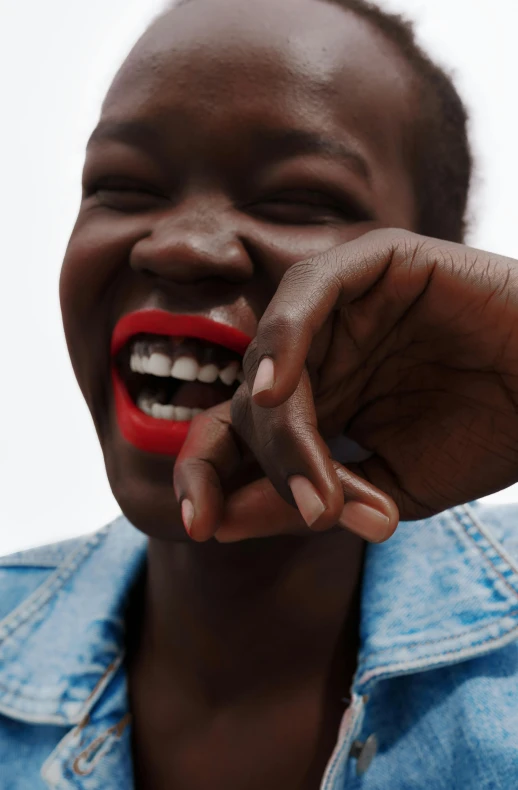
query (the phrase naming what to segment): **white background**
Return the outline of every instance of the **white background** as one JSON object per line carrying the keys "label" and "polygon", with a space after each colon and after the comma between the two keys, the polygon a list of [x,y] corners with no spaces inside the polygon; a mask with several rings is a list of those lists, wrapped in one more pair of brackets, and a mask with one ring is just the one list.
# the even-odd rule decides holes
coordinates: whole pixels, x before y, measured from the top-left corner
{"label": "white background", "polygon": [[[101,99],[120,61],[147,22],[162,6],[162,0],[0,0],[0,79],[1,115],[0,134],[2,249],[0,276],[1,381],[0,392],[0,554],[94,530],[117,514],[118,508],[110,493],[97,440],[71,371],[62,333],[57,294],[59,268],[78,205],[83,148],[96,119]],[[473,245],[518,258],[517,207],[518,160],[517,143],[516,31],[518,27],[518,2],[512,0],[387,0],[382,5],[405,12],[416,21],[420,39],[437,59],[454,70],[458,85],[471,108],[473,141],[478,160],[477,186],[472,206],[473,226],[470,241]],[[517,488],[496,495],[500,500],[518,500]]]}

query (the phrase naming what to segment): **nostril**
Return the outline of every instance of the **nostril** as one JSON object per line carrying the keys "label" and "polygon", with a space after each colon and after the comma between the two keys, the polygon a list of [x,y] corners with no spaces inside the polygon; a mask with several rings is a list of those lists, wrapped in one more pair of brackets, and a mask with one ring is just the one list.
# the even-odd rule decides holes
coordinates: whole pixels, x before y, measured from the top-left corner
{"label": "nostril", "polygon": [[192,282],[216,277],[232,282],[247,281],[253,274],[253,264],[246,248],[233,227],[223,227],[222,223],[218,223],[211,231],[181,224],[169,218],[167,222],[161,220],[154,226],[153,231],[141,239],[134,245],[130,258],[130,267],[136,271],[161,277],[178,282]]}

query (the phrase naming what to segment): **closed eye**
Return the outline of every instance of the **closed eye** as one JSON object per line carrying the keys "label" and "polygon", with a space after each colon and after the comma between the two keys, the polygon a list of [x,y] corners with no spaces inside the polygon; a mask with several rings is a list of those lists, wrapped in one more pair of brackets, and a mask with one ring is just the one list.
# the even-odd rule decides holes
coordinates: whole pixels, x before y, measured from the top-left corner
{"label": "closed eye", "polygon": [[343,198],[339,200],[325,193],[311,190],[293,190],[275,194],[261,200],[248,207],[248,211],[269,221],[285,224],[321,224],[343,222],[361,222],[373,219],[372,213],[355,201]]}
{"label": "closed eye", "polygon": [[162,207],[169,201],[164,195],[150,187],[126,180],[108,180],[97,183],[85,189],[85,197],[94,199],[98,205],[124,213],[137,213]]}

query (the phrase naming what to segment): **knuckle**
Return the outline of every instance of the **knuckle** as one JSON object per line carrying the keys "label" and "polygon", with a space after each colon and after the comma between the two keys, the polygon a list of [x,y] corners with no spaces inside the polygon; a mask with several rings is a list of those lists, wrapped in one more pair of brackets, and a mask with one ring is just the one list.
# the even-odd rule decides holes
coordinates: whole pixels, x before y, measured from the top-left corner
{"label": "knuckle", "polygon": [[281,281],[283,286],[287,286],[297,290],[301,287],[305,287],[310,279],[311,280],[319,270],[322,264],[322,260],[328,253],[327,251],[320,254],[295,263],[286,271]]}
{"label": "knuckle", "polygon": [[405,260],[413,251],[418,245],[422,244],[425,238],[413,232],[403,229],[390,227],[392,228],[379,228],[371,231],[361,240],[366,246],[367,255],[372,255],[376,257],[381,253],[381,256],[388,261],[392,261]]}
{"label": "knuckle", "polygon": [[197,473],[202,463],[199,458],[193,457],[187,457],[185,458],[179,457],[176,462],[175,467],[175,478],[184,484],[189,482],[191,479],[193,474]]}
{"label": "knuckle", "polygon": [[181,462],[180,467],[177,471],[181,474],[181,479],[190,490],[199,488],[200,484],[207,484],[211,487],[217,488],[217,475],[213,465],[209,459],[197,457],[190,457]]}
{"label": "knuckle", "polygon": [[228,401],[213,407],[212,407],[193,417],[190,428],[189,436],[204,437],[205,444],[209,444],[228,431],[230,420],[230,411]]}
{"label": "knuckle", "polygon": [[419,262],[429,247],[430,243],[428,239],[408,231],[399,231],[396,237],[394,235],[392,257],[394,260],[403,262],[412,266]]}
{"label": "knuckle", "polygon": [[268,310],[259,323],[261,344],[261,353],[265,353],[265,346],[274,345],[279,338],[282,339],[292,330],[296,322],[298,311],[296,304],[283,298],[282,300],[276,300],[274,307]]}
{"label": "knuckle", "polygon": [[379,228],[372,231],[368,234],[369,238],[375,240],[379,243],[389,243],[394,246],[409,244],[414,245],[417,240],[421,240],[425,237],[403,228],[390,227],[388,228]]}
{"label": "knuckle", "polygon": [[296,304],[282,299],[270,304],[259,322],[256,336],[248,346],[243,359],[243,369],[246,376],[255,376],[261,359],[266,356],[275,357],[276,350],[281,346],[289,343],[292,338],[296,336],[299,330],[299,311]]}

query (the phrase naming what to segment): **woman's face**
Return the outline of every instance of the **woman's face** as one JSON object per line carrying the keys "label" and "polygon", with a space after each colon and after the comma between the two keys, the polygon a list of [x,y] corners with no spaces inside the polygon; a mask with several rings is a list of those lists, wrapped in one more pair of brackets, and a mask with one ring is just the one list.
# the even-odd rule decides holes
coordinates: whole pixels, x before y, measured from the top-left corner
{"label": "woman's face", "polygon": [[[156,22],[137,44],[114,81],[87,149],[82,203],[64,260],[60,288],[65,330],[74,369],[98,431],[112,490],[126,516],[146,533],[175,540],[185,536],[172,487],[174,456],[191,412],[229,399],[238,384],[227,384],[235,373],[243,336],[253,337],[259,320],[285,271],[293,264],[381,226],[414,229],[415,203],[404,151],[412,130],[414,95],[409,68],[389,43],[365,22],[334,5],[316,0],[193,0]],[[218,323],[237,331],[218,333]],[[185,315],[203,319],[186,324]]]}

